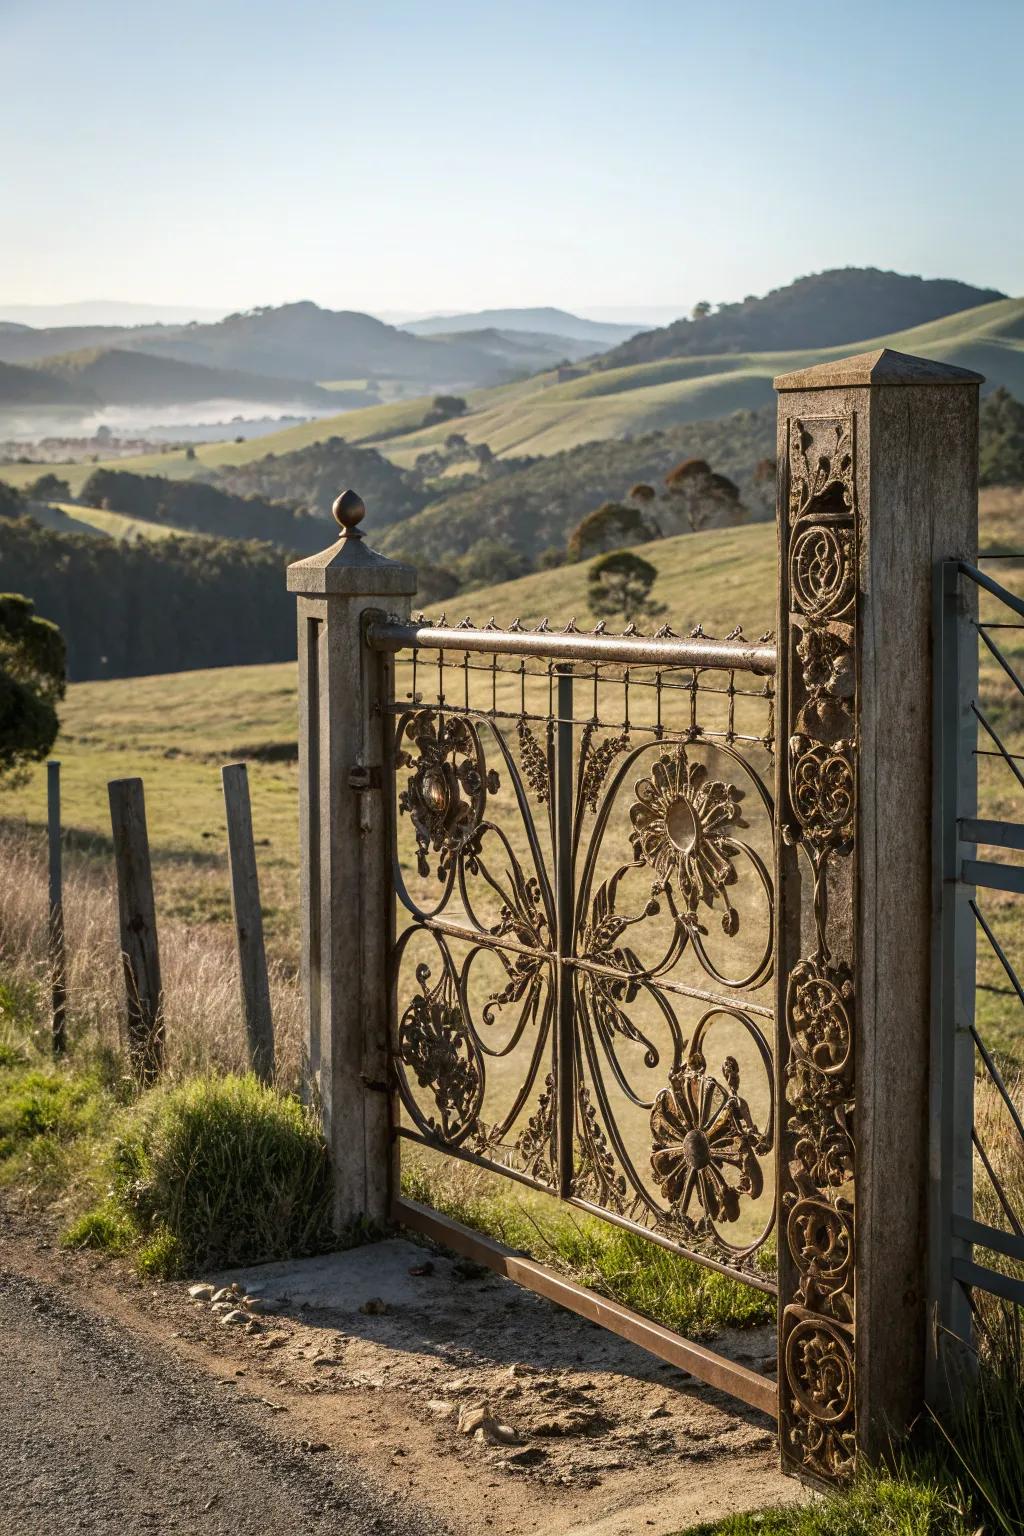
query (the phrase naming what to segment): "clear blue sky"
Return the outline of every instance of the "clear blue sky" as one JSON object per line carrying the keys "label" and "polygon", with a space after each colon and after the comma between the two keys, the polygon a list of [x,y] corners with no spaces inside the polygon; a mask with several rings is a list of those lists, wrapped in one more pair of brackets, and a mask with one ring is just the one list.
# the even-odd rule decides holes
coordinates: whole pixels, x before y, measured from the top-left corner
{"label": "clear blue sky", "polygon": [[870,264],[1024,290],[1024,0],[802,0],[802,4],[677,0],[360,0],[0,0],[0,303],[47,303],[96,298],[241,307],[308,297],[335,307],[423,310],[550,302],[577,309],[735,299],[829,266]]}

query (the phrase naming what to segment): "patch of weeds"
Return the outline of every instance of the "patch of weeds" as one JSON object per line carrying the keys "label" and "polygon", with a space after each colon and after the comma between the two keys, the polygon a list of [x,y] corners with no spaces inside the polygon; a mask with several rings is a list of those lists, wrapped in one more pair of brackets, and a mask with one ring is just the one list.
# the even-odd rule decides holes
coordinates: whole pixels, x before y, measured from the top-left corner
{"label": "patch of weeds", "polygon": [[[531,1196],[460,1166],[454,1170],[407,1158],[402,1171],[403,1194],[568,1274],[581,1283],[675,1331],[707,1337],[726,1327],[752,1327],[775,1320],[774,1296],[674,1254],[644,1237],[556,1204],[542,1196]],[[767,1244],[760,1254],[763,1274],[771,1274],[775,1250]]]}
{"label": "patch of weeds", "polygon": [[936,1480],[909,1470],[866,1477],[848,1490],[805,1505],[727,1516],[723,1520],[694,1526],[678,1536],[969,1536],[973,1529],[955,1492]]}
{"label": "patch of weeds", "polygon": [[115,1103],[99,1074],[90,1069],[78,1070],[63,1064],[36,1066],[23,1062],[11,1062],[0,1073],[0,1187],[15,1187],[31,1201],[45,1202],[88,1174],[95,1163],[99,1144],[107,1133]]}
{"label": "patch of weeds", "polygon": [[0,979],[0,1032],[7,1034],[28,1034],[37,1023],[39,1002],[37,985],[26,979]]}
{"label": "patch of weeds", "polygon": [[147,1276],[168,1278],[187,1273],[187,1258],[178,1239],[165,1228],[158,1228],[137,1250],[135,1262],[140,1273]]}
{"label": "patch of weeds", "polygon": [[136,1234],[136,1263],[144,1273],[174,1276],[192,1269],[253,1264],[325,1251],[336,1244],[331,1222],[331,1184],[326,1145],[316,1121],[298,1101],[260,1084],[254,1077],[206,1077],[151,1090],[125,1111],[117,1125],[107,1161],[111,1192],[77,1236],[100,1243],[108,1232],[115,1250],[129,1229]]}
{"label": "patch of weeds", "polygon": [[65,1247],[101,1250],[113,1254],[125,1254],[136,1246],[139,1240],[138,1228],[134,1221],[111,1200],[107,1199],[86,1212],[70,1225],[63,1235],[62,1242]]}

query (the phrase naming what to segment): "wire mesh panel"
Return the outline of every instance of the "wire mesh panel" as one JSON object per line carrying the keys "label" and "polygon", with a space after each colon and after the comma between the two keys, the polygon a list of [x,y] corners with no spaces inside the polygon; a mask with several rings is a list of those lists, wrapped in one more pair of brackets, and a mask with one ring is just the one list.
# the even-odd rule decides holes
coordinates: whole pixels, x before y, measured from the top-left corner
{"label": "wire mesh panel", "polygon": [[677,640],[668,630],[651,640],[517,630],[460,632],[389,625],[370,639],[395,651],[390,733],[397,919],[392,969],[392,1059],[401,1103],[403,1136],[526,1182],[769,1290],[775,1283],[763,1250],[775,1221],[773,1015],[773,648],[768,642]]}

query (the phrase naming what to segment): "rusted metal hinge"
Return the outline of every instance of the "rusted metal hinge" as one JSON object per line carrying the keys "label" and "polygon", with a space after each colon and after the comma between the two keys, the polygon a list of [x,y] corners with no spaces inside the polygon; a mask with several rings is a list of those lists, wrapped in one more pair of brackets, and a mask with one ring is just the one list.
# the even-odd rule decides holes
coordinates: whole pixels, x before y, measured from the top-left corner
{"label": "rusted metal hinge", "polygon": [[364,791],[372,789],[380,789],[382,782],[381,769],[379,765],[355,765],[349,771],[348,780],[349,788],[356,791]]}

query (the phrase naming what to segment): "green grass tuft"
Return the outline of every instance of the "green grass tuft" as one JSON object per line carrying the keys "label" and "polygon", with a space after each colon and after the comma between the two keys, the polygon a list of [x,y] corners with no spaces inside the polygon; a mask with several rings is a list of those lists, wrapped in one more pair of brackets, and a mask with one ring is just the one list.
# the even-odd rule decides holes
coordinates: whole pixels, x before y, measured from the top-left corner
{"label": "green grass tuft", "polygon": [[128,1252],[137,1244],[139,1236],[137,1225],[114,1201],[107,1199],[83,1214],[70,1225],[62,1236],[62,1244],[67,1247],[100,1250],[113,1254],[122,1254]]}
{"label": "green grass tuft", "polygon": [[[112,1190],[103,1209],[134,1225],[140,1240],[137,1262],[144,1272],[171,1275],[193,1268],[243,1265],[314,1253],[332,1247],[331,1188],[326,1146],[318,1126],[302,1104],[247,1077],[201,1077],[173,1087],[154,1089],[125,1112],[116,1132],[109,1163]],[[90,1236],[103,1236],[106,1218],[95,1212]],[[124,1229],[114,1223],[115,1241]]]}
{"label": "green grass tuft", "polygon": [[93,1165],[99,1141],[108,1128],[116,1103],[98,1074],[91,1070],[73,1071],[61,1065],[33,1066],[17,1055],[16,1046],[5,1048],[4,1070],[0,1074],[0,1187],[14,1187],[31,1200],[47,1200],[61,1191]]}
{"label": "green grass tuft", "polygon": [[867,1477],[847,1491],[804,1505],[729,1516],[723,1520],[693,1526],[679,1536],[969,1536],[975,1527],[967,1521],[957,1498],[941,1481],[907,1472]]}

